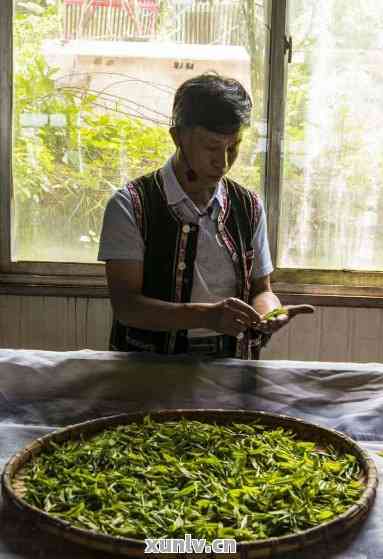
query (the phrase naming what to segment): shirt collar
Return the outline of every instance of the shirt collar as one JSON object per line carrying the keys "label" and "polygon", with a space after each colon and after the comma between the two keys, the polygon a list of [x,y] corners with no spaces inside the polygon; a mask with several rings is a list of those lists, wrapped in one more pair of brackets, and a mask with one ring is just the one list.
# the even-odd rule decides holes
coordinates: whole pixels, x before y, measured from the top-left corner
{"label": "shirt collar", "polygon": [[[175,205],[189,198],[187,194],[181,186],[174,172],[172,161],[174,156],[171,156],[160,171],[164,182],[164,188],[168,205]],[[220,207],[224,208],[224,184],[221,178],[212,197],[211,206],[217,201]]]}

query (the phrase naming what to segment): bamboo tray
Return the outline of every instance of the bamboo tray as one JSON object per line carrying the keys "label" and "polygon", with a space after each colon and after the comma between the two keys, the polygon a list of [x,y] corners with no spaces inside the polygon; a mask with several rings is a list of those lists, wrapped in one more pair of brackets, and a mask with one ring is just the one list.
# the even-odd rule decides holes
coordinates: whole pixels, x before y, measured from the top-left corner
{"label": "bamboo tray", "polygon": [[[296,433],[299,439],[312,441],[322,448],[331,444],[336,450],[356,456],[363,472],[362,480],[366,486],[359,499],[345,512],[333,519],[316,526],[294,534],[253,541],[237,542],[237,557],[244,559],[268,558],[306,549],[316,544],[331,543],[342,537],[351,536],[356,532],[367,515],[374,501],[378,481],[376,468],[373,461],[360,446],[344,434],[291,417],[262,412],[235,410],[184,410],[180,409],[154,412],[149,415],[157,421],[177,420],[182,417],[221,424],[237,421],[244,423],[256,420],[270,428],[283,427]],[[60,537],[83,545],[89,548],[101,550],[130,557],[144,557],[145,544],[143,540],[110,536],[75,527],[66,521],[55,518],[47,513],[27,503],[23,498],[25,490],[21,478],[24,465],[43,450],[52,440],[59,443],[70,439],[74,440],[82,436],[91,436],[101,430],[133,422],[141,423],[146,413],[131,413],[96,419],[64,428],[38,439],[12,457],[7,463],[2,475],[2,490],[5,501],[9,504],[14,505],[20,514],[24,514],[42,528]],[[212,553],[208,557],[224,557]]]}

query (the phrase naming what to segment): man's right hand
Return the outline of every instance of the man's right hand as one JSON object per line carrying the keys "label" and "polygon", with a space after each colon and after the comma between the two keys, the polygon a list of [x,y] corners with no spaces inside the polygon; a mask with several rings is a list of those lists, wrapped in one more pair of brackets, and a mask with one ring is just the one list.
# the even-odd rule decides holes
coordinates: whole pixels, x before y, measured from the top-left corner
{"label": "man's right hand", "polygon": [[148,297],[142,294],[143,284],[143,262],[115,261],[107,261],[106,266],[106,271],[113,309],[115,317],[123,324],[137,328],[158,331],[165,331],[183,329],[207,328],[216,332],[232,336],[237,336],[248,328],[260,323],[261,317],[252,307],[239,299],[232,297],[220,301],[216,303],[174,303]]}
{"label": "man's right hand", "polygon": [[261,316],[251,306],[239,299],[231,297],[217,303],[211,304],[207,317],[208,323],[206,326],[210,329],[220,333],[236,337],[247,329],[253,327],[261,321]]}

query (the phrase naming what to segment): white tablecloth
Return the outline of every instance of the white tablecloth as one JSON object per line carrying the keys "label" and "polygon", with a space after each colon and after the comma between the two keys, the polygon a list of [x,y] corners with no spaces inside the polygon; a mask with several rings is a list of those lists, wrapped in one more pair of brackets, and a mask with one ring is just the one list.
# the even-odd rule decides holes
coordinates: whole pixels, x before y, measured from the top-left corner
{"label": "white tablecloth", "polygon": [[[379,475],[383,474],[383,459],[377,455],[377,450],[383,450],[383,364],[365,364],[276,361],[244,361],[233,359],[202,361],[189,357],[164,357],[138,353],[126,354],[85,350],[73,352],[53,352],[0,349],[0,468],[17,451],[34,439],[59,427],[102,416],[134,411],[185,408],[250,409],[285,414],[339,430],[358,440],[374,459],[379,471]],[[14,517],[0,502],[0,559],[91,559],[113,557],[103,552],[95,552],[50,536]],[[306,554],[285,555],[282,559],[383,559],[383,497],[378,487],[377,498],[369,517],[351,544],[340,551],[327,545],[317,547]]]}

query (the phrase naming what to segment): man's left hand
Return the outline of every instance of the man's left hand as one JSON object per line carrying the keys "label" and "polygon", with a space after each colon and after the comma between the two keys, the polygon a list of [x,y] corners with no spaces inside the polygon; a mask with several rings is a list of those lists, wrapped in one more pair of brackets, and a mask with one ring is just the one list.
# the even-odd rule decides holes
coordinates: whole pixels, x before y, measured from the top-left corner
{"label": "man's left hand", "polygon": [[304,304],[299,305],[286,305],[280,308],[275,316],[267,316],[273,313],[267,313],[261,316],[261,321],[258,323],[253,325],[253,330],[267,334],[272,334],[290,322],[291,319],[299,314],[311,314],[316,310],[312,305]]}

